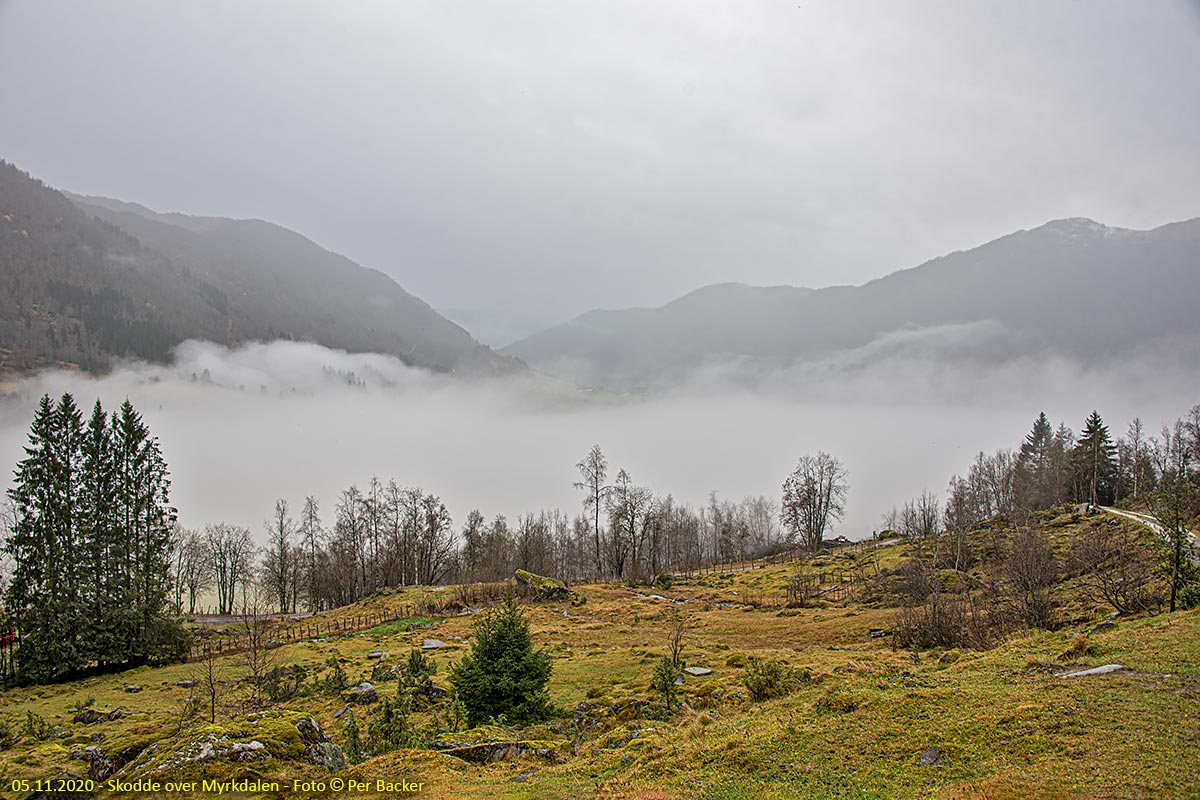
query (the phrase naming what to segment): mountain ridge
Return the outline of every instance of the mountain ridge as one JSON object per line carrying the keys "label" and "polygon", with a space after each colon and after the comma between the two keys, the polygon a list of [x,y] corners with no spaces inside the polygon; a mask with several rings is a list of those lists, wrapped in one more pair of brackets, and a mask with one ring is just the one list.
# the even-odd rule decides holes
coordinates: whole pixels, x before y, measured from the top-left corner
{"label": "mountain ridge", "polygon": [[[792,292],[790,287],[756,287],[755,292],[729,291],[730,284],[708,285],[657,308],[588,312],[566,323],[538,332],[501,350],[543,370],[582,383],[620,390],[670,384],[692,371],[728,360],[774,368],[855,351],[887,336],[906,331],[993,323],[998,340],[980,344],[989,358],[1039,349],[1085,359],[1159,337],[1200,335],[1200,326],[1183,298],[1200,293],[1200,218],[1170,223],[1145,231],[1117,228],[1079,217],[1053,220],[1035,228],[1016,231],[967,250],[956,251],[855,286],[838,286]],[[706,313],[689,318],[678,312],[684,299],[702,294],[710,299]]]}
{"label": "mountain ridge", "polygon": [[65,193],[52,188],[7,162],[0,163],[0,281],[7,291],[0,305],[0,373],[20,373],[56,365],[76,366],[88,372],[103,372],[119,357],[167,362],[175,345],[192,338],[234,346],[250,341],[280,339],[307,341],[350,352],[376,352],[396,356],[410,365],[443,372],[464,371],[491,374],[525,370],[520,362],[497,354],[383,273],[327,250],[301,234],[272,222],[164,213],[127,201]]}

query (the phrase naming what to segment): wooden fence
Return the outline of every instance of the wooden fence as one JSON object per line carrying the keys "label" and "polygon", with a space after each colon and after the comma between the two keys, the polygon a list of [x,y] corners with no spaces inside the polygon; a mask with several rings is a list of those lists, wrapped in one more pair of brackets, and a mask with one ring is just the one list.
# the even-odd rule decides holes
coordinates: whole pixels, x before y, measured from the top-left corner
{"label": "wooden fence", "polygon": [[[266,626],[259,634],[259,646],[269,648],[324,637],[368,629],[387,622],[410,618],[416,615],[416,606],[409,602],[389,611],[337,616],[324,615],[289,621],[262,615],[241,617],[231,624],[246,626]],[[219,655],[243,651],[249,648],[252,634],[231,635],[210,633],[198,635],[191,646],[188,661],[194,661],[211,652]]]}
{"label": "wooden fence", "polygon": [[676,577],[690,577],[719,574],[728,574],[759,569],[769,566],[798,561],[808,557],[813,554],[804,548],[799,547],[776,554],[756,559],[700,566],[674,571],[669,574]]}

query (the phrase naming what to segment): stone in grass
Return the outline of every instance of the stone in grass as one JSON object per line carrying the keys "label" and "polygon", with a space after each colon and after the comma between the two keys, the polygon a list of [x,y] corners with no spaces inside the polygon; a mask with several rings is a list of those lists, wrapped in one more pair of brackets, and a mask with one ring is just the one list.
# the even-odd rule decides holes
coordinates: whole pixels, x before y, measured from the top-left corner
{"label": "stone in grass", "polygon": [[109,711],[99,711],[93,708],[85,708],[76,713],[73,721],[86,725],[116,720],[129,715],[129,712],[120,708]]}
{"label": "stone in grass", "polygon": [[713,670],[709,668],[696,666],[692,666],[684,668],[683,672],[690,676],[697,677],[703,676],[711,674]]}
{"label": "stone in grass", "polygon": [[142,691],[143,687],[139,685],[126,685],[123,690],[127,693],[137,693]]}
{"label": "stone in grass", "polygon": [[364,682],[349,690],[347,694],[347,699],[351,702],[361,704],[375,703],[378,699],[378,693],[372,683]]}
{"label": "stone in grass", "polygon": [[332,717],[336,720],[341,718],[347,711],[349,707],[348,705],[343,705],[337,709]]}
{"label": "stone in grass", "polygon": [[271,757],[265,746],[262,742],[255,740],[247,742],[239,742],[235,743],[230,747],[226,756],[231,761],[240,761],[240,762],[264,760]]}
{"label": "stone in grass", "polygon": [[442,648],[446,643],[437,639],[424,639],[422,645],[422,649],[428,650]]}
{"label": "stone in grass", "polygon": [[919,764],[924,767],[939,765],[944,764],[944,758],[939,747],[932,747],[921,753],[918,760]]}
{"label": "stone in grass", "polygon": [[1084,677],[1108,674],[1118,672],[1124,669],[1123,665],[1117,664],[1110,664],[1065,674],[1061,677],[1070,678]]}
{"label": "stone in grass", "polygon": [[1110,620],[1105,620],[1091,627],[1090,632],[1094,633],[1107,631],[1115,629],[1117,627],[1116,623]]}
{"label": "stone in grass", "polygon": [[323,766],[333,771],[339,771],[347,769],[347,763],[343,752],[339,746],[329,741],[324,741],[308,746],[305,752],[307,761],[318,766]]}
{"label": "stone in grass", "polygon": [[380,649],[376,649],[370,651],[367,655],[367,659],[386,659],[388,655],[387,652]]}

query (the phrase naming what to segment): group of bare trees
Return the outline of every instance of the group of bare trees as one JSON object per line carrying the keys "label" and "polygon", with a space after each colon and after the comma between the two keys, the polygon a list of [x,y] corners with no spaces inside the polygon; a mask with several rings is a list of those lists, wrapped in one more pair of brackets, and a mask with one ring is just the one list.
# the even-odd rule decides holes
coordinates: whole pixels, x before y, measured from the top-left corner
{"label": "group of bare trees", "polygon": [[583,492],[583,513],[568,521],[554,511],[553,558],[554,573],[569,577],[647,578],[665,572],[692,569],[708,564],[756,558],[795,545],[795,535],[785,533],[776,504],[766,497],[747,497],[739,502],[721,499],[714,491],[705,506],[696,508],[677,502],[670,494],[658,495],[649,487],[638,485],[626,469],[620,469],[609,483],[609,464],[598,444],[576,465],[580,478],[574,485]]}
{"label": "group of bare trees", "polygon": [[179,612],[197,613],[198,602],[210,592],[215,593],[215,607],[218,614],[232,614],[246,604],[255,585],[257,549],[250,531],[243,527],[219,522],[198,531],[177,529],[173,551],[173,569],[174,603]]}
{"label": "group of bare trees", "polygon": [[266,525],[265,547],[259,550],[249,529],[223,523],[207,526],[203,531],[180,531],[174,554],[175,605],[181,611],[196,612],[198,599],[213,593],[217,614],[237,614],[260,596],[276,611],[318,610],[347,604],[385,586],[440,583],[452,575],[457,555],[449,512],[438,497],[416,488],[406,488],[372,479],[365,491],[353,485],[339,496],[332,528],[324,527],[317,498],[306,497],[298,520],[285,499],[277,500],[272,518]]}
{"label": "group of bare trees", "polygon": [[[332,527],[323,525],[317,499],[308,496],[297,519],[281,499],[266,527],[266,546],[259,554],[248,529],[223,524],[180,535],[175,555],[175,606],[195,612],[198,599],[213,591],[219,613],[234,613],[257,588],[278,611],[327,608],[346,604],[386,586],[505,580],[517,567],[570,580],[598,578],[647,579],[663,573],[760,557],[798,546],[819,547],[831,526],[845,514],[847,490],[846,469],[838,459],[824,452],[803,456],[782,486],[781,504],[760,496],[736,502],[711,494],[706,504],[696,509],[635,482],[628,469],[618,469],[611,479],[607,458],[596,444],[577,465],[582,512],[573,515],[556,509],[528,513],[512,521],[500,514],[489,521],[479,509],[471,510],[457,533],[448,510],[436,495],[373,478],[364,490],[352,485],[338,497]],[[1090,414],[1079,436],[1062,424],[1056,430],[1042,413],[1019,449],[978,454],[964,475],[952,478],[945,503],[928,491],[884,515],[884,527],[912,540],[934,540],[956,570],[970,566],[966,532],[994,515],[1022,515],[1063,502],[1112,502],[1118,498],[1161,497],[1163,487],[1191,485],[1191,464],[1200,463],[1200,408],[1156,436],[1147,436],[1140,420],[1134,420],[1125,436],[1113,443],[1099,414]],[[1187,502],[1176,503],[1182,553],[1186,544]]]}
{"label": "group of bare trees", "polygon": [[579,466],[587,494],[582,513],[571,515],[556,509],[527,513],[513,521],[500,514],[489,520],[478,509],[470,511],[457,534],[446,506],[433,494],[372,479],[365,490],[352,485],[338,497],[332,526],[323,525],[318,499],[308,496],[297,519],[286,500],[277,500],[272,518],[264,525],[263,548],[257,547],[250,529],[220,522],[200,530],[177,530],[173,553],[174,605],[182,613],[209,609],[231,616],[258,601],[281,613],[342,606],[384,587],[504,580],[518,567],[572,581],[591,578],[648,579],[665,572],[699,568],[712,563],[751,559],[795,545],[796,534],[784,530],[775,503],[766,497],[748,497],[737,503],[711,494],[705,507],[693,508],[635,483],[624,469],[609,483],[607,463],[598,447]]}

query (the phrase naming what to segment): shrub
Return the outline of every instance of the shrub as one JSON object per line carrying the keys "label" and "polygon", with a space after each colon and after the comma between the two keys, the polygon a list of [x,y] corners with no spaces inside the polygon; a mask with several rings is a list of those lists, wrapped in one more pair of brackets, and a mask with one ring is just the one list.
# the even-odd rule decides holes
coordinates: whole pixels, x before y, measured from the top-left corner
{"label": "shrub", "polygon": [[55,736],[56,730],[52,724],[39,715],[31,711],[26,711],[25,734],[35,741],[46,741]]}
{"label": "shrub", "polygon": [[322,694],[336,696],[347,690],[350,684],[347,675],[336,658],[332,658],[330,662],[331,672],[313,683],[313,691]]}
{"label": "shrub", "polygon": [[6,718],[0,718],[0,750],[8,749],[16,740],[16,735],[13,730],[10,721]]}
{"label": "shrub", "polygon": [[359,763],[362,759],[364,749],[361,738],[356,716],[351,709],[346,715],[346,721],[344,727],[344,755],[351,764]]}
{"label": "shrub", "polygon": [[729,656],[726,662],[726,666],[737,668],[745,667],[747,664],[747,657],[739,653],[736,653]]}
{"label": "shrub", "polygon": [[382,754],[398,749],[419,746],[421,738],[409,723],[409,715],[412,709],[410,692],[405,692],[399,696],[382,698],[377,711],[372,715],[368,724],[368,747],[373,754]]}
{"label": "shrub", "polygon": [[781,661],[773,659],[766,660],[751,656],[747,662],[746,670],[740,679],[754,701],[761,701],[784,695],[792,691],[801,684],[811,682],[811,675],[807,669],[799,671],[789,667]]}
{"label": "shrub", "polygon": [[1200,581],[1195,581],[1184,585],[1179,594],[1179,604],[1182,609],[1187,610],[1196,608],[1200,608]]}
{"label": "shrub", "polygon": [[412,648],[405,665],[405,670],[399,681],[399,690],[402,694],[406,690],[428,696],[433,687],[432,675],[436,674],[437,668],[435,663],[424,655],[420,649]]}
{"label": "shrub", "polygon": [[470,651],[450,670],[450,680],[465,709],[469,725],[474,726],[501,717],[513,723],[535,722],[545,718],[549,712],[549,702],[546,688],[552,669],[550,655],[543,650],[534,650],[528,622],[512,594],[505,598],[502,606],[477,616],[474,626],[474,639]]}
{"label": "shrub", "polygon": [[186,662],[191,650],[193,635],[178,619],[168,619],[158,618],[151,623],[148,659],[153,662]]}
{"label": "shrub", "polygon": [[676,681],[681,676],[670,656],[663,656],[658,662],[655,668],[650,687],[661,696],[665,708],[668,714],[672,711],[678,692]]}
{"label": "shrub", "polygon": [[265,695],[273,703],[281,703],[292,699],[300,694],[304,683],[307,677],[307,670],[301,664],[294,664],[287,667],[278,667],[270,670],[262,677],[262,684]]}

